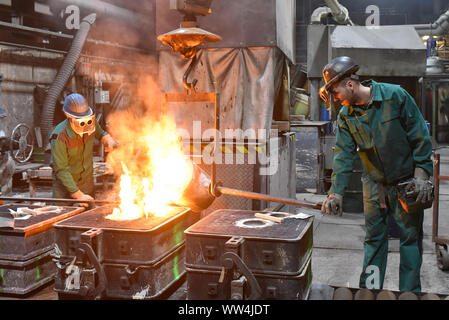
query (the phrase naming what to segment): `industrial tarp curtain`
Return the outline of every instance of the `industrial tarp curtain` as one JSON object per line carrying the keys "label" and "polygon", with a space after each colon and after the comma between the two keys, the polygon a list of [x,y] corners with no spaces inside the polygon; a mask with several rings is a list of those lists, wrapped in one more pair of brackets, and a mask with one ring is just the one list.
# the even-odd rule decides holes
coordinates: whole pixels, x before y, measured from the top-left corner
{"label": "industrial tarp curtain", "polygon": [[[220,131],[223,135],[226,129],[254,129],[257,134],[257,129],[267,129],[271,128],[274,104],[281,84],[285,60],[283,53],[277,47],[253,47],[251,48],[225,48],[201,49],[197,54],[198,62],[189,75],[188,83],[197,78],[196,92],[215,92],[219,94],[220,116]],[[178,54],[171,51],[161,51],[159,58],[159,76],[160,86],[163,93],[184,92],[183,77],[191,61],[184,59]],[[173,113],[178,126],[186,130],[193,136],[193,121],[201,121],[201,131],[214,128],[214,111],[213,104],[197,103],[180,104],[170,103],[166,108],[166,112]]]}

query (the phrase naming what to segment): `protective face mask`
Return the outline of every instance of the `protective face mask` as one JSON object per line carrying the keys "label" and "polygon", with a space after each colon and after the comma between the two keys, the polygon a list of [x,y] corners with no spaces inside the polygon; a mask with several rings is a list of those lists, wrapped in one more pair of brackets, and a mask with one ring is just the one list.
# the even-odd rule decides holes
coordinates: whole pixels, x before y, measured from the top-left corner
{"label": "protective face mask", "polygon": [[95,115],[91,115],[93,116],[78,119],[72,118],[70,119],[70,123],[72,128],[74,132],[81,136],[82,136],[87,133],[89,135],[91,135],[95,130]]}

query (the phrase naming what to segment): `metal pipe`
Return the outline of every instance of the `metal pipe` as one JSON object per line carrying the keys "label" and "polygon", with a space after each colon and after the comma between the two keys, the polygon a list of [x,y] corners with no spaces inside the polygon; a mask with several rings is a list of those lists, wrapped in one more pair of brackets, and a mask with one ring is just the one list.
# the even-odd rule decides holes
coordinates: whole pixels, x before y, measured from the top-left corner
{"label": "metal pipe", "polygon": [[[122,64],[126,64],[137,65],[143,68],[147,68],[150,69],[151,67],[146,64],[133,61],[126,60],[120,59],[116,59],[98,56],[90,55],[82,53],[81,52],[80,57],[82,57],[96,59],[104,60],[104,61],[113,63]],[[20,48],[48,52],[60,54],[67,54],[67,51],[58,50],[46,48],[35,46],[26,45],[14,43],[2,41],[0,41],[0,45],[13,46]]]}
{"label": "metal pipe", "polygon": [[105,205],[106,204],[120,204],[120,201],[108,200],[85,200],[81,201],[76,199],[52,198],[45,198],[23,197],[17,198],[15,197],[0,197],[0,201],[6,201],[27,202],[52,202],[73,203],[82,203],[101,204]]}
{"label": "metal pipe", "polygon": [[289,205],[292,205],[300,207],[305,207],[313,209],[321,209],[321,203],[311,204],[313,203],[307,203],[301,202],[295,199],[285,198],[268,195],[252,192],[246,191],[230,188],[220,186],[216,186],[216,189],[219,193],[228,195],[241,197],[264,201],[281,203]]}
{"label": "metal pipe", "polygon": [[77,32],[73,40],[72,45],[64,61],[47,93],[44,103],[40,126],[42,131],[42,135],[45,140],[44,144],[46,147],[49,142],[49,136],[53,128],[54,113],[57,101],[71,75],[77,61],[80,55],[88,34],[92,26],[96,20],[96,14],[90,14],[83,19],[80,25],[80,28]]}
{"label": "metal pipe", "polygon": [[29,32],[33,32],[60,38],[72,39],[74,37],[73,36],[66,34],[62,34],[64,33],[50,31],[42,29],[29,27],[17,24],[9,23],[1,21],[0,22],[0,26]]}
{"label": "metal pipe", "polygon": [[215,157],[218,149],[218,133],[220,129],[220,117],[219,100],[218,95],[217,93],[214,109],[214,136],[213,157],[211,167],[211,192],[213,196],[216,196],[217,190],[216,188],[217,184],[216,161]]}
{"label": "metal pipe", "polygon": [[321,20],[326,16],[332,13],[331,9],[328,7],[317,7],[313,12],[311,16],[311,23],[314,24],[321,24]]}
{"label": "metal pipe", "polygon": [[416,30],[419,35],[419,36],[423,36],[427,35],[432,36],[440,36],[444,34],[449,31],[449,10],[448,10],[440,16],[434,23],[428,24],[422,24],[412,25]]}
{"label": "metal pipe", "polygon": [[114,17],[125,21],[133,25],[146,25],[150,23],[149,17],[153,15],[152,11],[154,7],[146,7],[146,15],[140,14],[124,8],[103,1],[95,0],[52,0],[51,4],[58,8],[61,7],[61,4],[70,5],[74,5],[78,7],[86,9],[88,11],[97,13],[99,15],[106,17]]}
{"label": "metal pipe", "polygon": [[[19,30],[47,35],[49,36],[62,38],[72,40],[74,36],[66,34],[59,32],[55,32],[38,28],[29,27],[21,25],[0,21],[0,27],[2,27]],[[111,46],[111,47],[123,49],[133,51],[144,53],[149,53],[146,50],[134,47],[119,44],[101,40],[91,38],[87,38],[85,42],[93,43],[97,45]]]}
{"label": "metal pipe", "polygon": [[[83,200],[83,201],[75,199],[57,198],[45,198],[23,197],[0,197],[0,201],[4,201],[25,202],[52,202],[57,203],[55,202],[68,203],[85,203],[101,205],[109,205],[107,204],[115,205],[119,205],[122,201],[114,200]],[[172,207],[178,207],[182,205],[171,203],[166,205]]]}
{"label": "metal pipe", "polygon": [[438,237],[438,231],[439,209],[439,195],[440,173],[440,154],[438,153],[434,153],[434,193],[433,211],[432,228],[432,242],[436,242],[436,240]]}
{"label": "metal pipe", "polygon": [[348,9],[339,3],[338,0],[324,0],[327,6],[331,9],[334,20],[340,24],[353,25],[354,25],[349,16],[349,14]]}

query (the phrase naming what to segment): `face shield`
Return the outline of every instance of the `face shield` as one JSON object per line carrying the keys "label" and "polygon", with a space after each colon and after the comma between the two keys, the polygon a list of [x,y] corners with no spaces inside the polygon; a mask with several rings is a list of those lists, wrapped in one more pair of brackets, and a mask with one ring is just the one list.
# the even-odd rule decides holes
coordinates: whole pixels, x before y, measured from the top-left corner
{"label": "face shield", "polygon": [[85,134],[92,135],[95,131],[95,114],[90,116],[82,118],[72,118],[74,117],[69,118],[70,124],[75,133],[81,136]]}

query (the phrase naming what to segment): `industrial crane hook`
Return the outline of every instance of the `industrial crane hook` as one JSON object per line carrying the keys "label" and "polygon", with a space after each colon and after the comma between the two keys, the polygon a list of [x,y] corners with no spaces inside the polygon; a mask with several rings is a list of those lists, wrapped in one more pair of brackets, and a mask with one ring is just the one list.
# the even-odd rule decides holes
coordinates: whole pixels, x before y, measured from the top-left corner
{"label": "industrial crane hook", "polygon": [[196,54],[195,54],[189,66],[184,74],[183,79],[183,83],[185,88],[188,92],[192,91],[195,92],[195,86],[197,82],[197,79],[194,79],[190,84],[187,79],[190,73],[197,63],[198,60]]}

